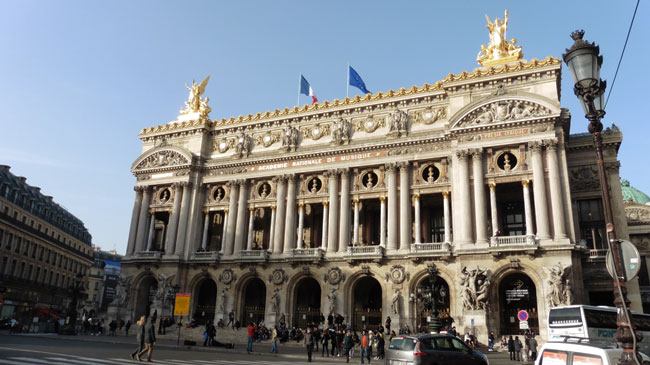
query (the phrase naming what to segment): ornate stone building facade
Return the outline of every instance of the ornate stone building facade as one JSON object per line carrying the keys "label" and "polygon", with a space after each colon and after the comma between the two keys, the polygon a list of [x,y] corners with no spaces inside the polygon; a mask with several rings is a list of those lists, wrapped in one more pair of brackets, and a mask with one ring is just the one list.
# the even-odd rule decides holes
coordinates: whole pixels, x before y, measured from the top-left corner
{"label": "ornate stone building facade", "polygon": [[[589,136],[569,136],[570,113],[560,104],[560,60],[550,57],[543,60],[497,62],[469,73],[451,74],[436,84],[221,120],[209,120],[207,100],[200,97],[206,82],[192,87],[190,97],[177,121],[141,130],[142,153],[131,166],[137,181],[128,249],[122,264],[122,302],[130,318],[156,309],[163,315],[169,315],[174,291],[191,293],[191,316],[200,320],[226,318],[231,310],[243,322],[263,319],[269,325],[284,317],[289,325],[302,326],[320,314],[339,313],[354,327],[379,325],[390,315],[394,326],[417,326],[428,314],[421,306],[417,287],[426,282],[427,265],[437,265],[444,285],[438,299],[442,317],[452,317],[459,331],[474,330],[481,339],[486,339],[488,327],[504,334],[518,332],[517,310],[529,309],[531,327],[546,337],[546,316],[550,306],[593,302],[600,292],[611,292],[611,280],[604,275],[602,243],[586,244],[591,228],[603,229],[604,222],[588,218],[602,211],[596,163]],[[612,128],[603,134],[619,234],[628,238],[618,174],[617,151],[623,136]],[[641,310],[638,284],[630,283],[632,307]]]}
{"label": "ornate stone building facade", "polygon": [[9,166],[0,165],[0,317],[13,317],[25,324],[31,324],[34,316],[45,318],[64,316],[73,293],[68,289],[73,285],[76,274],[81,273],[86,281],[92,259],[91,236],[82,221],[54,202],[51,196],[46,196],[41,193],[40,188],[27,185],[26,178],[12,174]]}

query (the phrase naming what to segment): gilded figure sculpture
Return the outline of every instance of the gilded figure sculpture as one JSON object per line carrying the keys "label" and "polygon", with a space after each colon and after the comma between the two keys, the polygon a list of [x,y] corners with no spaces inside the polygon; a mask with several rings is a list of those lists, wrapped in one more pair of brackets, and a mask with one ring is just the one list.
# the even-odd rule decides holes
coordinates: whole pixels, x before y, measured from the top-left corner
{"label": "gilded figure sculpture", "polygon": [[486,13],[487,26],[485,27],[489,30],[490,36],[490,40],[487,46],[482,45],[480,51],[477,56],[477,62],[483,66],[490,66],[508,63],[515,61],[523,57],[522,47],[516,45],[516,37],[508,43],[506,36],[508,24],[508,10],[505,10],[505,14],[503,19],[495,18],[493,22]]}
{"label": "gilded figure sculpture", "polygon": [[201,96],[204,92],[210,77],[211,76],[207,76],[199,85],[194,81],[192,82],[192,86],[185,85],[189,92],[188,100],[185,103],[185,107],[180,110],[180,114],[187,114],[195,112],[199,112],[202,116],[206,116],[212,110],[207,104],[209,100],[208,98],[201,98]]}

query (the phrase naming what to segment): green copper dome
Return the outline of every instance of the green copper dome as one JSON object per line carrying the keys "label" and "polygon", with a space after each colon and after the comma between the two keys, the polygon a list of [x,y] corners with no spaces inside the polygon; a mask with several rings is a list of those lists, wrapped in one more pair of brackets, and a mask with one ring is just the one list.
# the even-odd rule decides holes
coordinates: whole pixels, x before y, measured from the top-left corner
{"label": "green copper dome", "polygon": [[632,201],[637,204],[646,204],[650,202],[650,197],[646,194],[629,185],[631,184],[626,180],[622,180],[621,183],[622,193],[624,201]]}

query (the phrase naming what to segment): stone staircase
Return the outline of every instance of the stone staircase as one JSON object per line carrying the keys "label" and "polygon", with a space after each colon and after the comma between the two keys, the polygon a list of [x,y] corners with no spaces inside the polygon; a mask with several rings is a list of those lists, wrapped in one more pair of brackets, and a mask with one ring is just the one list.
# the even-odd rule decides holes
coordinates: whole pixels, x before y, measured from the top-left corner
{"label": "stone staircase", "polygon": [[[216,329],[216,333],[215,340],[222,343],[232,343],[236,345],[240,345],[245,346],[247,342],[247,329],[243,327],[238,330],[234,330],[231,328]],[[205,326],[200,326],[193,328],[181,327],[180,332],[180,342],[182,343],[186,340],[195,341],[197,346],[201,346],[204,341],[204,334]],[[176,326],[168,327],[165,335],[157,335],[157,338],[174,340],[178,338],[179,334],[178,328]],[[302,346],[294,341],[287,341],[281,345],[284,346],[291,345]],[[270,345],[270,340],[261,342]]]}

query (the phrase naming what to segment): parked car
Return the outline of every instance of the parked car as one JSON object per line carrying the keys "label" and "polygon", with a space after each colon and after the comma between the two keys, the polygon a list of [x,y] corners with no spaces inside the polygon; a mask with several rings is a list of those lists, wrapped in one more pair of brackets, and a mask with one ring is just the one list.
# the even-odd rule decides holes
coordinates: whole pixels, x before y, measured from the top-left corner
{"label": "parked car", "polygon": [[469,347],[459,339],[453,336],[446,334],[420,334],[422,335],[404,336],[399,336],[391,340],[385,358],[385,365],[447,365],[451,364],[458,365],[488,365],[489,363],[487,358],[484,354]]}
{"label": "parked car", "polygon": [[[590,344],[579,341],[571,342],[571,338],[561,342],[548,342],[542,346],[535,361],[535,365],[569,365],[588,364],[611,365],[618,364],[622,353],[624,349],[600,344]],[[650,358],[642,353],[642,364],[646,365],[650,364]]]}

